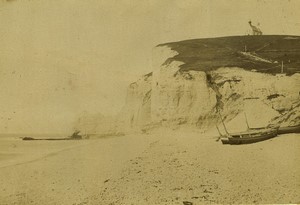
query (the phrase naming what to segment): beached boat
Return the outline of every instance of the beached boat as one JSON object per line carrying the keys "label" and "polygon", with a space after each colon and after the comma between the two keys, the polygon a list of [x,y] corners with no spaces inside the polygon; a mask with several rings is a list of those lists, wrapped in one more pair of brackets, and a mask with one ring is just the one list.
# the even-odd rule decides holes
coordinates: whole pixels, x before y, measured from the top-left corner
{"label": "beached boat", "polygon": [[300,123],[299,125],[291,126],[283,127],[279,127],[278,132],[278,134],[282,134],[295,133],[300,133]]}
{"label": "beached boat", "polygon": [[229,144],[229,141],[228,136],[224,136],[220,138],[223,145],[224,144]]}
{"label": "beached boat", "polygon": [[221,140],[223,144],[248,144],[263,141],[277,136],[278,128],[271,128],[267,129],[255,130],[250,130],[245,132],[237,133],[233,133],[228,135],[227,139],[223,139],[223,141],[221,137]]}
{"label": "beached boat", "polygon": [[224,136],[220,131],[218,127],[217,128],[217,129],[220,135],[221,142],[224,144],[248,144],[258,142],[272,138],[276,136],[277,136],[278,132],[279,126],[275,126],[258,128],[250,128],[248,123],[246,119],[246,121],[248,128],[248,130],[244,132],[232,133],[228,133],[228,132],[224,123],[221,116],[220,115],[222,123],[224,127],[226,133]]}

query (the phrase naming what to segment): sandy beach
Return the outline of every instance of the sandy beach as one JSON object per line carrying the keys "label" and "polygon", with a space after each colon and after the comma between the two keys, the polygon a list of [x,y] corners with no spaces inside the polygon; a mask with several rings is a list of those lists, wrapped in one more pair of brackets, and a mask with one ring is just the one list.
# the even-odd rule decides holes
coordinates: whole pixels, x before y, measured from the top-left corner
{"label": "sandy beach", "polygon": [[231,203],[252,203],[256,204],[269,203],[300,203],[300,167],[298,162],[300,154],[300,134],[294,134],[282,135],[273,139],[255,144],[235,146],[223,145],[211,136],[194,131],[178,131],[158,130],[150,134],[140,134],[117,137],[76,141],[46,141],[28,142],[17,140],[1,140],[0,182],[1,186],[0,204],[143,204],[185,204]]}

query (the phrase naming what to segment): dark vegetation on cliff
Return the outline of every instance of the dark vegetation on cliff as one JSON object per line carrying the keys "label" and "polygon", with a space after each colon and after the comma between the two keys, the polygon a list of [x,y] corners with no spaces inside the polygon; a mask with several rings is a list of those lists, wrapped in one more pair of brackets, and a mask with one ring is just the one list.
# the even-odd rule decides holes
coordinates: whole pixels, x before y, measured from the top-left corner
{"label": "dark vegetation on cliff", "polygon": [[179,54],[169,59],[164,63],[169,63],[174,60],[181,61],[186,64],[181,65],[181,71],[195,70],[204,71],[208,71],[216,69],[220,67],[240,67],[249,70],[255,69],[259,72],[270,73],[281,73],[281,63],[283,60],[284,66],[284,72],[290,75],[295,73],[300,72],[300,36],[268,35],[264,35],[260,36],[237,36],[213,38],[188,40],[163,44],[158,46],[168,46]]}

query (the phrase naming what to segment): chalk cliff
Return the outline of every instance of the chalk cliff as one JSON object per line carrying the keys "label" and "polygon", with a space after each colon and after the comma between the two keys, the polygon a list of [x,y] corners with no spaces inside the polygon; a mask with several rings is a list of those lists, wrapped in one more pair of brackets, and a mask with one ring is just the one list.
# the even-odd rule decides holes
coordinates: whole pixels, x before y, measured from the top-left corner
{"label": "chalk cliff", "polygon": [[[290,36],[243,36],[241,37],[226,37],[222,38],[190,40],[159,45],[153,49],[153,72],[143,76],[135,82],[131,83],[128,88],[126,103],[116,120],[114,129],[124,132],[136,130],[146,130],[156,126],[176,127],[181,126],[190,126],[201,129],[209,129],[220,123],[220,113],[231,131],[246,129],[245,113],[251,127],[261,127],[273,123],[281,123],[289,125],[300,124],[300,98],[299,94],[300,88],[300,37]],[[284,63],[284,74],[281,74],[282,62]]]}
{"label": "chalk cliff", "polygon": [[[176,43],[171,43],[157,46],[153,52],[153,72],[143,77],[129,86],[126,104],[120,115],[126,127],[144,129],[155,125],[166,126],[189,125],[204,129],[210,128],[220,122],[219,111],[231,130],[243,129],[246,125],[244,114],[246,114],[251,127],[261,127],[272,123],[299,124],[300,76],[297,69],[291,68],[291,64],[286,66],[285,74],[278,74],[281,68],[279,60],[289,62],[291,58],[294,66],[299,64],[289,52],[290,47],[283,48],[282,44],[277,53],[273,51],[273,55],[268,54],[268,60],[264,61],[267,51],[262,55],[258,52],[249,52],[232,51],[229,58],[225,52],[223,57],[218,53],[218,49],[214,51],[210,49],[217,45],[211,45],[211,39],[209,39],[210,44],[204,40],[205,45],[193,44],[193,40]],[[277,38],[284,41],[290,46],[290,38],[282,36]],[[197,46],[210,47],[205,53],[196,53],[201,51]],[[204,62],[211,61],[207,68],[201,62],[201,57]],[[291,57],[279,54],[285,50]],[[230,66],[225,62],[228,58],[231,62]],[[223,66],[219,65],[220,61],[224,62]],[[244,62],[246,67],[240,67]],[[251,36],[246,38],[248,43]],[[210,56],[214,52],[216,56]],[[189,63],[191,68],[186,67]],[[188,50],[188,46],[193,47]],[[191,54],[186,54],[192,50]]]}

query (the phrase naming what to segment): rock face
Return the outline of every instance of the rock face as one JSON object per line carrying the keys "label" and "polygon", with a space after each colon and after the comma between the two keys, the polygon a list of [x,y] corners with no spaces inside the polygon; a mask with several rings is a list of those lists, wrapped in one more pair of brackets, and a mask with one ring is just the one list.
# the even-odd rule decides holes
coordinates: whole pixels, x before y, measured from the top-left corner
{"label": "rock face", "polygon": [[199,127],[200,128],[209,128],[220,123],[219,111],[231,130],[237,130],[242,129],[246,126],[244,117],[244,113],[246,114],[251,127],[261,127],[269,124],[278,122],[288,124],[295,124],[300,123],[299,114],[299,108],[300,74],[294,74],[290,76],[282,75],[274,75],[246,70],[236,67],[221,67],[214,70],[204,71],[188,70],[180,71],[181,67],[184,63],[177,60],[168,60],[179,54],[166,45],[155,47],[153,57],[153,73],[144,76],[136,82],[129,85],[126,104],[122,112],[121,117],[127,123],[127,127],[142,129],[151,125],[171,126],[185,124]]}
{"label": "rock face", "polygon": [[[98,121],[92,117],[89,121],[101,123],[101,126],[95,124],[89,129],[101,132],[102,124],[107,124],[106,132],[126,132],[136,130],[144,130],[157,126],[177,127],[181,125],[196,127],[203,129],[208,129],[220,123],[221,115],[230,130],[240,131],[246,128],[245,114],[247,116],[250,127],[262,127],[272,123],[278,123],[288,125],[300,124],[300,72],[300,60],[300,37],[274,36],[245,36],[243,37],[230,37],[211,39],[200,39],[169,43],[157,46],[153,51],[153,72],[142,77],[128,87],[126,103],[117,118],[106,123],[102,120]],[[287,74],[278,74],[281,70],[281,61],[285,63],[285,70]],[[246,44],[247,51],[242,50]]]}
{"label": "rock face", "polygon": [[148,120],[151,119],[151,104],[152,82],[152,72],[142,77],[136,82],[130,84],[127,92],[126,103],[120,114],[119,114],[117,123],[119,128],[122,130],[127,131],[133,130],[137,128],[141,128],[149,123],[152,123]]}

